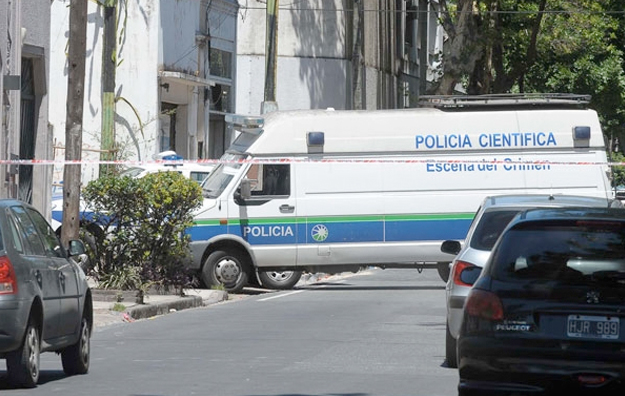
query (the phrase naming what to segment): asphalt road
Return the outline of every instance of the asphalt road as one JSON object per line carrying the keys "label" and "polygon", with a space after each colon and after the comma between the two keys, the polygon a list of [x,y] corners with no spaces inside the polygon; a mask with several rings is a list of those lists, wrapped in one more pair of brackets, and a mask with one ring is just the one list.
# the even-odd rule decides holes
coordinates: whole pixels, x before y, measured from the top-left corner
{"label": "asphalt road", "polygon": [[226,302],[207,307],[186,310],[147,320],[110,325],[97,329],[93,336],[91,370],[85,376],[67,377],[63,374],[59,356],[43,353],[40,384],[35,390],[8,389],[4,379],[0,379],[2,395],[131,395],[135,396],[214,395],[232,396],[339,395],[349,396],[390,395],[455,395],[458,378],[457,370],[444,367],[445,308],[443,284],[435,270],[370,270],[350,276],[332,278],[294,290],[265,294],[240,295]]}

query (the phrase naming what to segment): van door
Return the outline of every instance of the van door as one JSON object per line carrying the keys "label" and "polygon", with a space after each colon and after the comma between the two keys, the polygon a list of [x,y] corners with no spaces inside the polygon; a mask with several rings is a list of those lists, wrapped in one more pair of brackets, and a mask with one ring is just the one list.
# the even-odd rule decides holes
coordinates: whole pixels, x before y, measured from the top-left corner
{"label": "van door", "polygon": [[240,236],[251,245],[258,267],[279,266],[294,266],[296,258],[297,227],[296,222],[297,210],[293,184],[294,183],[293,168],[290,164],[250,164],[243,179],[249,184],[249,192],[241,194],[240,186],[230,199],[228,214],[229,219],[228,233]]}

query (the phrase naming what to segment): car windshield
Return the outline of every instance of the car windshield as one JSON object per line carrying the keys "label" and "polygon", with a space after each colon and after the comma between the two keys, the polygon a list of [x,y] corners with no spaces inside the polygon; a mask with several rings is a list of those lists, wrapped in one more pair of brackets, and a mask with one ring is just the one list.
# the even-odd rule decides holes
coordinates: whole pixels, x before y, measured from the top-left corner
{"label": "car windshield", "polygon": [[129,177],[133,178],[136,177],[146,170],[144,169],[146,168],[136,167],[133,167],[126,169],[120,173],[121,178],[122,177]]}
{"label": "car windshield", "polygon": [[596,281],[610,281],[625,282],[625,223],[613,221],[579,221],[534,223],[511,230],[503,237],[493,257],[493,276],[500,279],[515,279],[568,280],[573,282]]}
{"label": "car windshield", "polygon": [[508,225],[511,220],[519,211],[517,210],[499,210],[495,211],[485,212],[482,216],[470,240],[470,247],[479,250],[490,251],[506,226]]}
{"label": "car windshield", "polygon": [[202,184],[203,196],[206,198],[216,198],[220,196],[233,178],[238,172],[242,165],[241,161],[245,159],[246,155],[237,155],[228,153],[221,157],[222,162],[217,165],[204,180]]}

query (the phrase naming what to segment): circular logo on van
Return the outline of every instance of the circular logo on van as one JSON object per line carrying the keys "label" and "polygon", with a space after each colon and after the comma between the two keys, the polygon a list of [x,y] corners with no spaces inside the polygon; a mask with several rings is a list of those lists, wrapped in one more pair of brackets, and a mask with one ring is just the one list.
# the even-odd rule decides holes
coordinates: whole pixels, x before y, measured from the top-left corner
{"label": "circular logo on van", "polygon": [[327,227],[323,225],[319,224],[316,225],[312,227],[311,234],[313,239],[318,242],[322,242],[326,240],[328,236],[329,233]]}

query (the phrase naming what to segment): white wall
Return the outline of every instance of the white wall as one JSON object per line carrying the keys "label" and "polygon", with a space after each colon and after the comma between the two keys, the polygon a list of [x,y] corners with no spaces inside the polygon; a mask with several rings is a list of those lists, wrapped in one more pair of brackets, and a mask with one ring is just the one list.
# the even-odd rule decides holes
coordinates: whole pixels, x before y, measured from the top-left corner
{"label": "white wall", "polygon": [[[123,18],[119,21],[118,38],[123,28],[122,42],[118,47],[118,63],[116,82],[116,94],[128,101],[131,105],[121,100],[116,103],[116,141],[122,144],[124,158],[133,159],[150,159],[155,152],[154,145],[158,129],[158,110],[157,69],[159,48],[158,33],[159,10],[157,1],[149,0],[128,1],[128,19],[124,26]],[[102,10],[93,2],[89,2],[83,128],[83,160],[93,161],[92,165],[82,167],[82,180],[83,184],[97,177],[99,153],[87,151],[91,149],[100,150],[101,106],[102,33],[103,24]],[[52,17],[50,39],[50,101],[49,105],[50,121],[57,146],[65,146],[67,79],[67,48],[68,42],[69,0],[55,0],[50,7]],[[57,182],[62,180],[63,172],[62,167],[56,166],[53,180]],[[55,159],[64,159],[64,150],[55,149]],[[135,113],[135,109],[139,116],[140,122]]]}
{"label": "white wall", "polygon": [[[281,3],[282,7],[292,9],[280,9],[278,19],[278,51],[276,97],[280,110],[325,108],[332,107],[339,109],[346,109],[348,82],[348,68],[352,64],[347,61],[346,36],[347,25],[344,11],[317,11],[313,9],[345,9],[347,3],[339,0],[312,0],[304,2]],[[266,12],[266,2],[252,1],[240,2],[237,43],[236,112],[244,114],[259,114],[264,95]]]}
{"label": "white wall", "polygon": [[159,63],[166,66],[166,70],[170,70],[183,71],[189,74],[198,76],[198,48],[195,38],[196,32],[199,32],[200,10],[200,1],[196,0],[168,0],[154,1],[152,2],[161,4],[161,28],[163,33],[162,38],[163,51],[162,58]]}

